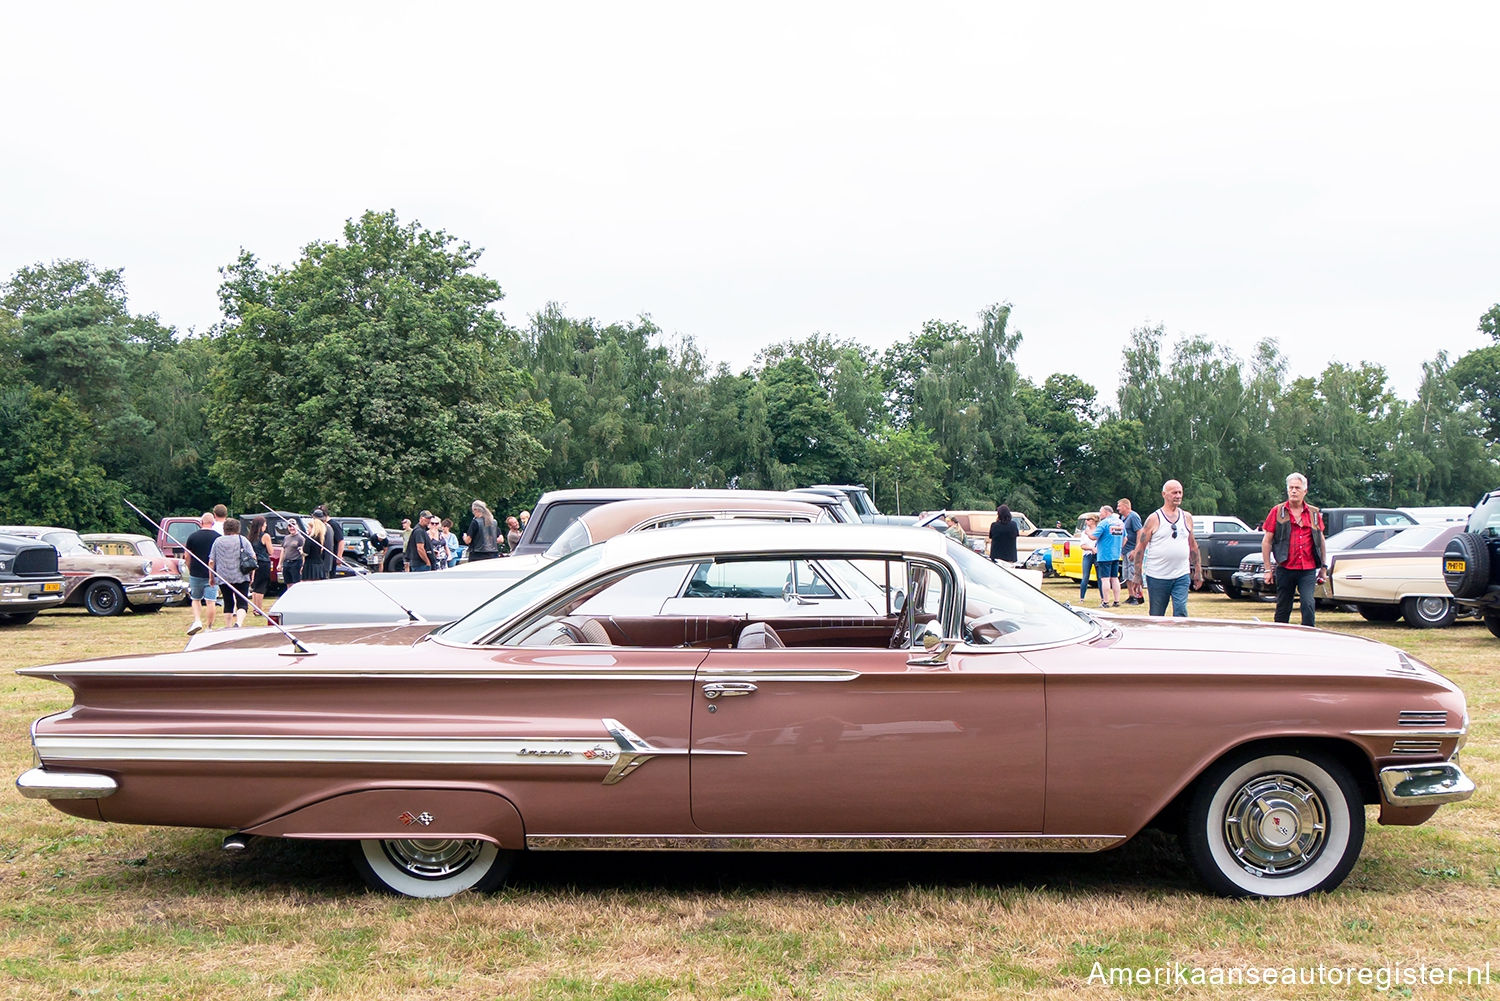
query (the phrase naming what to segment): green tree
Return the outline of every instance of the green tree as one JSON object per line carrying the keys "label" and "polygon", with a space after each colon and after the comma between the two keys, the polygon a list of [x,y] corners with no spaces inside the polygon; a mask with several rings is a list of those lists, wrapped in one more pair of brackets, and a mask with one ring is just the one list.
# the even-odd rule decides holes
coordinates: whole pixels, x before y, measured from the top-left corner
{"label": "green tree", "polygon": [[760,379],[760,388],[764,395],[770,459],[767,478],[773,489],[787,489],[823,482],[840,483],[858,479],[864,465],[863,442],[845,416],[835,409],[813,369],[793,354],[764,371]]}
{"label": "green tree", "polygon": [[45,524],[77,528],[82,531],[131,528],[134,520],[120,502],[123,484],[111,480],[104,468],[96,462],[97,446],[94,424],[68,394],[20,384],[0,392],[0,522]]}
{"label": "green tree", "polygon": [[909,514],[942,507],[945,502],[943,482],[946,470],[935,443],[925,428],[907,428],[888,432],[871,443],[868,461],[872,469],[872,494],[883,511],[894,514]]}
{"label": "green tree", "polygon": [[551,420],[546,406],[528,400],[529,380],[513,363],[516,341],[490,306],[503,295],[498,283],[476,272],[479,252],[449,234],[399,222],[394,212],[368,213],[345,224],[342,242],[312,242],[292,267],[264,269],[247,251],[225,269],[219,296],[226,319],[212,336],[219,353],[210,377],[213,402],[210,427],[218,452],[213,469],[231,489],[237,505],[252,510],[259,502],[305,508],[326,500],[342,511],[368,512],[391,520],[425,507],[463,511],[473,498],[506,498],[530,481],[546,456],[538,436]]}

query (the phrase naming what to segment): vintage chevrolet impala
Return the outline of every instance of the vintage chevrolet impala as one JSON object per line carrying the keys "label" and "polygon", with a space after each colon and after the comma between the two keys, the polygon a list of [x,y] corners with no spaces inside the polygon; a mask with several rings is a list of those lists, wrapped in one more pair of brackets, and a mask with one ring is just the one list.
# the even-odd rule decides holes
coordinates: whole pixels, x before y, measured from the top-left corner
{"label": "vintage chevrolet impala", "polygon": [[[749,525],[626,534],[565,556],[451,624],[366,625],[226,631],[173,655],[128,657],[23,669],[71,687],[75,704],[33,725],[36,766],[18,778],[19,791],[79,817],[115,822],[229,829],[228,849],[257,836],[348,840],[361,873],[376,888],[423,897],[497,886],[521,851],[607,849],[1097,851],[1119,845],[1152,823],[1177,829],[1193,869],[1217,893],[1287,897],[1337,887],[1355,864],[1364,838],[1365,804],[1377,804],[1382,824],[1416,825],[1474,790],[1456,759],[1469,725],[1463,693],[1447,679],[1395,649],[1366,640],[1289,626],[1094,617],[1059,604],[997,565],[933,532],[901,528]],[[862,602],[810,617],[795,606],[832,580],[857,585]]]}

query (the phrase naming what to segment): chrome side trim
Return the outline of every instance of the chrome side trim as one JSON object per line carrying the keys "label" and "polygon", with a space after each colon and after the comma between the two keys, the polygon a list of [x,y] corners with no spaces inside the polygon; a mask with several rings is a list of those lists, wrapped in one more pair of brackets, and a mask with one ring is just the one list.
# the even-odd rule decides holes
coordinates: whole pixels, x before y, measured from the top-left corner
{"label": "chrome side trim", "polygon": [[[557,667],[515,668],[497,671],[492,668],[416,670],[406,667],[386,669],[365,667],[332,668],[310,664],[304,669],[285,664],[252,668],[211,665],[171,670],[146,669],[130,664],[71,664],[17,669],[16,673],[27,676],[50,678],[75,676],[146,677],[152,678],[355,679],[366,678],[435,680],[474,680],[693,681],[696,676],[696,666],[681,668],[633,668],[614,666],[615,658],[607,654],[558,653],[558,659],[566,661]],[[264,648],[267,655],[275,651]]]}
{"label": "chrome side trim", "polygon": [[1434,739],[1430,740],[1422,739],[1399,739],[1392,742],[1392,754],[1436,755],[1441,751],[1441,741]]}
{"label": "chrome side trim", "polygon": [[1401,729],[1377,730],[1361,730],[1347,731],[1351,736],[1366,737],[1411,738],[1422,737],[1439,738],[1437,739],[1460,737],[1464,736],[1466,732],[1463,728],[1453,729],[1420,729],[1412,727]]}
{"label": "chrome side trim", "polygon": [[1386,800],[1395,806],[1426,806],[1461,801],[1470,797],[1476,789],[1474,782],[1466,776],[1455,761],[1431,764],[1385,767],[1379,773],[1380,784]]}
{"label": "chrome side trim", "polygon": [[720,835],[645,836],[641,835],[537,835],[527,835],[526,848],[533,850],[566,850],[649,851],[664,850],[733,851],[966,851],[1042,853],[1049,852],[1087,853],[1105,850],[1123,843],[1128,837],[1121,835],[1068,836],[1022,835],[959,836],[955,835],[795,835],[775,834],[730,836]]}
{"label": "chrome side trim", "polygon": [[23,797],[35,799],[58,800],[101,799],[109,796],[118,790],[118,783],[109,776],[91,773],[49,771],[42,767],[34,767],[21,774],[14,784]]}
{"label": "chrome side trim", "polygon": [[712,665],[696,679],[701,682],[745,681],[756,682],[847,682],[856,680],[862,675],[858,670],[828,669],[818,670],[737,668]]}
{"label": "chrome side trim", "polygon": [[653,756],[742,756],[744,751],[654,747],[614,719],[600,720],[611,740],[553,736],[496,738],[468,737],[209,735],[39,735],[33,739],[38,753],[47,761],[119,762],[124,761],[273,762],[332,764],[433,764],[527,766],[608,766],[603,784],[614,785]]}

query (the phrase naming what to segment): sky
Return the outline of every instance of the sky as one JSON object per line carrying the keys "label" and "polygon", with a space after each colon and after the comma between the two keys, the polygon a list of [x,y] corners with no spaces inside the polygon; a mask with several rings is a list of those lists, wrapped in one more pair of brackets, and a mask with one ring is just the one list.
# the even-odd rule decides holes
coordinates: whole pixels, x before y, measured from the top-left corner
{"label": "sky", "polygon": [[882,349],[933,319],[971,323],[989,303],[1011,302],[1021,373],[1037,383],[1055,371],[1080,375],[1114,403],[1122,344],[1136,327],[1162,325],[1164,357],[1181,337],[1203,335],[1247,358],[1258,339],[1276,337],[1293,376],[1315,376],[1331,362],[1383,364],[1400,396],[1414,395],[1424,361],[1484,345],[1477,320],[1500,296],[1500,75],[1493,70],[1500,5],[1489,3],[1036,4],[712,3],[57,3],[0,6],[0,280],[33,263],[71,257],[123,270],[131,309],[201,333],[218,321],[219,269],[247,249],[267,265],[291,265],[310,241],[339,239],[345,219],[384,209],[484,248],[479,267],[507,292],[498,308],[516,325],[550,302],[605,323],[649,315],[668,336],[691,335],[709,359],[742,370],[765,345],[820,332]]}

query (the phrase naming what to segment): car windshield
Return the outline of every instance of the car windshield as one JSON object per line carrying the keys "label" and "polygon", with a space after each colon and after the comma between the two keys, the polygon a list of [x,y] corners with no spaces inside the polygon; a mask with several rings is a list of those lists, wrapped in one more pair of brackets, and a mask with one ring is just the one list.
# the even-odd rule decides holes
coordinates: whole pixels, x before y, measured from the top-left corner
{"label": "car windshield", "polygon": [[136,553],[141,556],[153,559],[163,558],[163,554],[157,546],[155,542],[151,540],[140,540],[135,543]]}
{"label": "car windshield", "polygon": [[953,540],[948,540],[947,554],[965,576],[963,623],[965,639],[977,646],[1026,646],[1074,641],[1092,634],[1096,626],[1010,572]]}
{"label": "car windshield", "polygon": [[549,559],[557,559],[593,544],[587,528],[581,520],[576,519],[546,549],[543,556]]}
{"label": "car windshield", "polygon": [[69,530],[61,530],[43,533],[42,540],[53,546],[60,555],[79,554],[89,554],[93,552],[82,540],[77,533]]}
{"label": "car windshield", "polygon": [[603,556],[603,546],[593,546],[575,552],[546,566],[498,594],[463,617],[439,629],[432,635],[448,642],[464,644],[477,644],[502,624],[547,595],[566,589],[592,574],[598,566]]}

